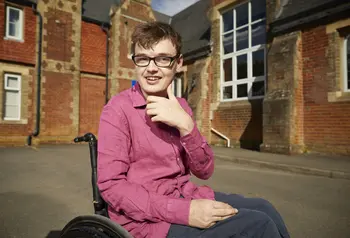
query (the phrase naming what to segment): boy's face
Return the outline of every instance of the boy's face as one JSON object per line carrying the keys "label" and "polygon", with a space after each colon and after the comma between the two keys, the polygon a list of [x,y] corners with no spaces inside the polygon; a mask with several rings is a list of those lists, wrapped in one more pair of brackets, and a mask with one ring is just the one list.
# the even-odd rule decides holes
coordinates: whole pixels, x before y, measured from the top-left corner
{"label": "boy's face", "polygon": [[[153,60],[150,61],[148,66],[136,66],[136,73],[137,79],[145,96],[151,95],[162,96],[167,96],[167,88],[171,83],[175,74],[181,70],[182,65],[183,61],[182,57],[178,57],[167,67],[161,67],[157,66]],[[140,45],[136,44],[135,49],[135,56],[142,56],[149,57],[164,56],[173,57],[177,55],[176,49],[172,43],[169,39],[165,39],[160,41],[152,47],[154,49],[146,49],[141,47]],[[160,65],[164,60],[164,62],[168,59],[161,59],[161,57],[158,61]]]}

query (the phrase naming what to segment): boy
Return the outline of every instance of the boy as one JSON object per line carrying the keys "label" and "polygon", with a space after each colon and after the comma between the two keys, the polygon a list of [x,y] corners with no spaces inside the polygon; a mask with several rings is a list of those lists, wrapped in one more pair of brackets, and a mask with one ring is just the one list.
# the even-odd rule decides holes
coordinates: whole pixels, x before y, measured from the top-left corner
{"label": "boy", "polygon": [[264,237],[272,238],[290,237],[280,215],[270,203],[262,199],[254,198],[247,198],[237,195],[219,193],[206,186],[198,186],[189,181],[191,173],[202,180],[210,178],[214,170],[214,159],[212,150],[205,139],[200,133],[193,119],[191,109],[184,99],[175,97],[171,90],[171,84],[175,74],[181,71],[183,60],[181,53],[181,37],[167,23],[151,22],[137,26],[132,36],[132,59],[136,67],[137,85],[113,97],[104,108],[100,118],[98,150],[98,185],[102,196],[109,205],[110,218],[128,230],[135,238],[142,237],[160,238],[169,237]]}

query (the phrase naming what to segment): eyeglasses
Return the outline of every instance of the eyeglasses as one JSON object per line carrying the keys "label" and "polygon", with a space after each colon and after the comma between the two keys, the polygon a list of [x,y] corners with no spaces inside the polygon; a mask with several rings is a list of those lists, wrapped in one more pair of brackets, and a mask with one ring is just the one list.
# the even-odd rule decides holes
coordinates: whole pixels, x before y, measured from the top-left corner
{"label": "eyeglasses", "polygon": [[171,66],[175,59],[178,58],[178,55],[173,56],[175,57],[165,56],[158,56],[154,57],[142,56],[137,56],[133,55],[132,58],[133,61],[137,66],[142,67],[147,67],[150,63],[151,59],[155,64],[156,66],[161,67],[167,67]]}

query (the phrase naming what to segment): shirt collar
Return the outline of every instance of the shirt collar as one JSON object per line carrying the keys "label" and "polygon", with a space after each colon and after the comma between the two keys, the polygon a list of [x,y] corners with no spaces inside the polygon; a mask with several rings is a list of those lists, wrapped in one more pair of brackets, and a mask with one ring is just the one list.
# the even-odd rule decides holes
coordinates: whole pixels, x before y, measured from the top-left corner
{"label": "shirt collar", "polygon": [[138,82],[136,82],[136,83],[133,87],[131,91],[131,96],[133,107],[141,107],[147,105],[146,100],[141,90],[141,88]]}

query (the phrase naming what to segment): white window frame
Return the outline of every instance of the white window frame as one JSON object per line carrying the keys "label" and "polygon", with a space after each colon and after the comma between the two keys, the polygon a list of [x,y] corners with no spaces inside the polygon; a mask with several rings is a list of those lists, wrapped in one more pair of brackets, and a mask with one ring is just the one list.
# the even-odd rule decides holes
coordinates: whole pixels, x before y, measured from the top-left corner
{"label": "white window frame", "polygon": [[[23,24],[24,26],[23,19],[23,11],[22,9],[11,6],[6,6],[6,32],[5,39],[12,39],[16,40],[23,41],[23,31],[24,29]],[[11,9],[19,12],[19,35],[18,37],[14,36],[12,36],[9,34],[10,26],[9,28],[10,21],[9,23],[10,17],[10,11]]]}
{"label": "white window frame", "polygon": [[[251,47],[252,37],[252,26],[260,22],[265,21],[266,23],[266,17],[258,19],[259,20],[252,21],[251,17],[252,11],[252,5],[250,0],[236,5],[232,8],[228,9],[221,13],[220,20],[220,87],[220,101],[225,102],[232,101],[236,101],[256,99],[262,99],[266,93],[266,77],[267,71],[266,48],[266,44],[258,45]],[[264,76],[253,77],[253,71],[252,56],[254,51],[264,50]],[[236,57],[243,54],[247,54],[247,62],[248,72],[247,79],[243,79],[237,80],[236,77],[237,65],[236,61]],[[248,27],[248,47],[242,50],[236,51],[236,31],[242,29]],[[236,13],[235,9],[244,4],[248,4],[248,23],[242,26],[236,27]],[[232,30],[223,32],[224,21],[223,23],[223,14],[228,11],[233,11],[233,21],[234,25]],[[225,55],[224,52],[223,40],[223,36],[230,33],[233,33],[233,52],[229,53]],[[232,81],[225,82],[224,79],[225,74],[223,65],[223,61],[231,58],[232,62]],[[258,96],[252,96],[252,88],[253,82],[260,82],[264,80],[264,95]],[[237,85],[241,84],[247,84],[248,96],[246,97],[237,97]],[[232,98],[228,99],[224,99],[224,87],[228,86],[232,86]]]}
{"label": "white window frame", "polygon": [[[19,121],[21,118],[21,77],[20,75],[7,73],[4,76],[4,90],[5,96],[7,91],[13,91],[18,92],[18,105],[10,105],[13,106],[18,106],[18,116],[17,118],[13,118],[5,117],[5,114],[4,116],[4,120],[11,121]],[[18,88],[10,87],[7,85],[9,76],[10,77],[15,78],[18,80]],[[5,110],[7,105],[5,100],[3,104],[4,108],[3,112],[5,113]]]}
{"label": "white window frame", "polygon": [[[172,90],[175,96],[178,97],[182,97],[182,79],[179,77],[175,77],[173,81],[172,82]],[[177,84],[176,92],[175,89],[175,80]]]}
{"label": "white window frame", "polygon": [[343,83],[344,87],[344,91],[346,92],[350,92],[350,86],[348,76],[348,71],[350,71],[350,68],[349,70],[348,65],[349,61],[348,63],[349,57],[348,59],[347,53],[349,49],[348,48],[348,42],[350,39],[350,34],[344,38],[343,57],[343,75],[344,81]]}

